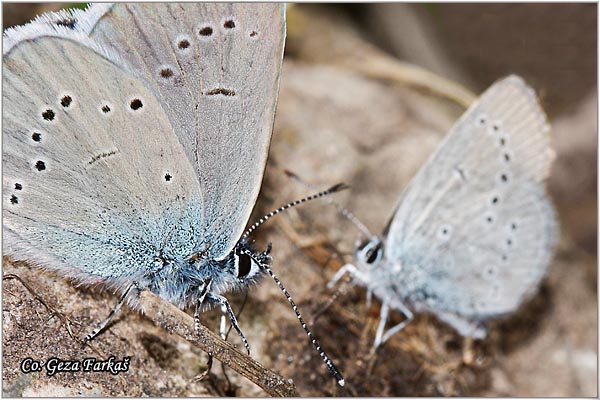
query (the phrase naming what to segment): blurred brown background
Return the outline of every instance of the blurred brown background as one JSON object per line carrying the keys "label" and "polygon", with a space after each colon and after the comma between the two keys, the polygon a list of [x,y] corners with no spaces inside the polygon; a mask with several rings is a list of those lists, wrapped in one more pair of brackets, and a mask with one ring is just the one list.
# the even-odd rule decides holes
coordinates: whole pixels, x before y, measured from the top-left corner
{"label": "blurred brown background", "polygon": [[[313,190],[285,177],[284,168],[292,171],[321,188],[344,180],[353,189],[336,197],[376,233],[386,225],[396,198],[474,96],[508,73],[519,74],[536,90],[552,124],[553,145],[557,155],[548,184],[561,224],[561,238],[554,261],[538,295],[513,317],[493,325],[489,339],[469,345],[451,329],[429,316],[420,316],[402,332],[389,341],[375,359],[367,357],[378,316],[378,301],[367,311],[362,288],[351,289],[313,323],[313,330],[346,376],[347,388],[337,389],[306,339],[278,288],[266,279],[258,288],[252,288],[240,324],[252,346],[255,359],[295,381],[302,395],[375,396],[597,396],[597,4],[301,4],[288,7],[288,35],[273,142],[256,216]],[[23,349],[71,358],[76,345],[55,319],[42,323],[37,314],[45,312],[17,283],[4,284],[3,388],[5,395],[224,395],[225,379],[217,366],[208,382],[188,383],[206,365],[205,355],[153,325],[135,312],[126,312],[110,330],[95,341],[102,352],[118,355],[133,354],[136,362],[126,379],[95,375],[47,377],[21,374],[17,368]],[[328,206],[316,203],[290,212],[258,232],[260,241],[273,241],[274,267],[309,321],[331,294],[324,286],[351,251],[358,233]],[[75,329],[79,337],[108,313],[116,298],[96,290],[77,290],[58,277],[39,278],[28,266],[5,263],[5,270],[31,276],[38,293],[83,323]],[[3,4],[3,27],[24,23],[40,12],[61,8],[61,4]],[[229,370],[238,396],[264,396],[258,388]],[[204,322],[217,330],[216,314],[208,314]],[[244,296],[233,297],[237,308]]]}

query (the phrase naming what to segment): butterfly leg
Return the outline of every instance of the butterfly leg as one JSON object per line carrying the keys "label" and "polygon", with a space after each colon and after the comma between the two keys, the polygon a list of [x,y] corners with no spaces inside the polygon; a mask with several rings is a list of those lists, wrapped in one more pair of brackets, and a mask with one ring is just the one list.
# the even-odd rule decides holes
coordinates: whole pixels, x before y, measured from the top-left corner
{"label": "butterfly leg", "polygon": [[116,306],[112,309],[107,318],[96,328],[85,337],[83,341],[84,344],[96,337],[110,322],[121,308],[130,292],[134,287],[137,288],[138,283],[134,281],[127,289],[123,294],[120,299]]}
{"label": "butterfly leg", "polygon": [[362,275],[358,269],[352,264],[346,264],[340,268],[329,282],[328,281],[327,288],[332,289],[337,283],[344,275],[348,273],[353,278],[357,278],[362,281],[361,276]]}
{"label": "butterfly leg", "polygon": [[[200,317],[201,307],[205,300],[209,291],[212,280],[213,279],[209,278],[198,288],[199,292],[199,295],[194,314],[194,318],[195,330],[197,333],[200,329]],[[212,353],[208,353],[208,359],[207,366],[206,370],[194,378],[193,377],[193,381],[201,381],[205,379],[209,375],[212,368],[213,361],[213,357]]]}
{"label": "butterfly leg", "polygon": [[403,314],[406,318],[405,320],[389,329],[384,333],[385,326],[387,322],[389,315],[390,308],[388,303],[384,302],[381,307],[380,320],[378,327],[374,344],[374,348],[377,348],[387,341],[392,336],[400,331],[405,327],[413,320],[414,316],[412,312],[402,304],[398,303],[395,308]]}
{"label": "butterfly leg", "polygon": [[370,310],[372,302],[372,295],[373,293],[371,289],[369,288],[367,288],[366,297],[366,305],[367,311]]}
{"label": "butterfly leg", "polygon": [[406,319],[391,328],[383,335],[381,345],[385,342],[391,337],[406,327],[413,320],[414,316],[412,312],[401,303],[396,304],[396,309],[402,313],[406,318]]}
{"label": "butterfly leg", "polygon": [[[366,281],[362,273],[352,264],[346,264],[338,270],[334,276],[327,285],[329,289],[333,288],[337,283],[345,274],[350,274],[351,278],[356,279],[362,282]],[[367,287],[366,300],[366,307],[368,311],[371,306],[373,293],[371,289]]]}
{"label": "butterfly leg", "polygon": [[220,318],[220,328],[219,330],[220,336],[224,341],[226,338],[226,310],[223,309],[223,306],[222,308],[221,307],[222,311],[223,312]]}
{"label": "butterfly leg", "polygon": [[243,342],[248,354],[250,354],[250,348],[248,343],[245,337],[238,324],[234,313],[228,301],[225,297],[218,295],[213,294],[208,292],[207,298],[212,301],[220,305],[224,313],[227,313],[230,319],[231,323],[233,327],[237,332]]}
{"label": "butterfly leg", "polygon": [[200,317],[201,307],[204,302],[209,291],[212,280],[213,279],[209,278],[198,288],[199,292],[199,296],[197,302],[194,314],[195,329],[197,333],[200,329]]}
{"label": "butterfly leg", "polygon": [[388,303],[384,302],[381,306],[380,319],[378,327],[376,332],[376,336],[374,344],[374,348],[378,348],[381,344],[384,330],[386,325],[389,314],[389,308]]}

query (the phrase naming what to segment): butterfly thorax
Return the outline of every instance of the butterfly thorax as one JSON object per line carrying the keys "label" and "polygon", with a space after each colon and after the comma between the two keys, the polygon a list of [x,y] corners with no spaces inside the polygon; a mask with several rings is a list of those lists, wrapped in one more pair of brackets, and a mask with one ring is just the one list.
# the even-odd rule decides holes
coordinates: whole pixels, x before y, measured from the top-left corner
{"label": "butterfly thorax", "polygon": [[[148,289],[159,296],[181,308],[195,307],[203,289],[208,283],[209,287],[208,292],[215,296],[226,292],[240,290],[257,281],[263,276],[262,271],[254,261],[258,260],[262,263],[270,263],[270,256],[257,252],[247,241],[240,241],[226,257],[218,260],[210,257],[204,252],[196,252],[184,257],[174,257],[161,254],[156,257],[155,264],[160,266],[146,277]],[[208,297],[203,304],[203,308],[212,308],[213,304]]]}

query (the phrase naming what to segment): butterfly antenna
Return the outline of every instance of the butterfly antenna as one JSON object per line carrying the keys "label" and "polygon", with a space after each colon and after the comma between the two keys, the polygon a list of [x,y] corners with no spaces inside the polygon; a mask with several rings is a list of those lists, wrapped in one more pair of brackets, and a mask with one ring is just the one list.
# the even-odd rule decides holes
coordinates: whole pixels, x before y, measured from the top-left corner
{"label": "butterfly antenna", "polygon": [[261,225],[268,220],[274,216],[288,209],[306,202],[327,196],[333,193],[350,188],[343,183],[339,183],[324,191],[319,192],[301,199],[296,200],[285,205],[267,214],[262,217],[256,222],[242,235],[242,239],[247,239],[248,236]]}
{"label": "butterfly antenna", "polygon": [[302,327],[316,350],[319,354],[331,374],[337,381],[340,386],[344,386],[345,381],[342,375],[323,349],[306,324],[298,308],[288,292],[279,279],[273,272],[269,265],[256,259],[251,252],[243,251],[249,256],[263,269],[266,270],[281,290],[290,304],[298,319]]}
{"label": "butterfly antenna", "polygon": [[[328,197],[323,200],[334,206],[340,213],[352,223],[368,238],[373,237],[373,234],[369,230],[354,214],[331,198]],[[284,170],[285,174],[289,177],[310,188],[315,186],[309,183],[308,183],[303,180],[296,174],[288,170]]]}

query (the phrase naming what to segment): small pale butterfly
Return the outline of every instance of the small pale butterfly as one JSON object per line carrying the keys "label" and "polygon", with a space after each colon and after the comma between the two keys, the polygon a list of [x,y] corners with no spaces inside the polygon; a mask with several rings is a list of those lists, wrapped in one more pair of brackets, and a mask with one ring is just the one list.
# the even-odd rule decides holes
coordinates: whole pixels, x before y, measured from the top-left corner
{"label": "small pale butterfly", "polygon": [[[96,337],[125,301],[135,305],[136,292],[147,289],[182,308],[194,308],[197,325],[201,310],[220,305],[249,351],[249,346],[223,293],[247,286],[268,273],[285,293],[303,327],[332,374],[342,385],[344,380],[303,322],[295,305],[270,267],[270,248],[259,253],[247,236],[261,223],[277,213],[302,201],[293,202],[267,215],[243,233],[259,192],[272,133],[285,38],[285,8],[283,4],[185,3],[101,3],[82,10],[45,14],[27,25],[6,30],[3,45],[3,168],[4,253],[17,260],[27,260],[85,284],[101,284],[120,293],[122,298],[106,320],[85,339]],[[308,200],[339,190],[341,185],[306,199]]]}
{"label": "small pale butterfly", "polygon": [[[483,338],[486,334],[485,321],[512,313],[520,304],[534,293],[547,270],[558,235],[558,227],[553,208],[544,187],[554,155],[549,142],[549,125],[533,91],[518,76],[509,76],[490,87],[465,113],[454,125],[438,148],[405,189],[383,234],[375,235],[349,215],[367,237],[355,247],[355,263],[343,266],[329,283],[330,288],[347,272],[357,284],[367,287],[368,300],[374,294],[382,303],[374,347],[379,346],[406,326],[413,318],[413,312],[433,314],[464,336]],[[402,322],[385,330],[390,310],[397,310],[407,317]]]}

